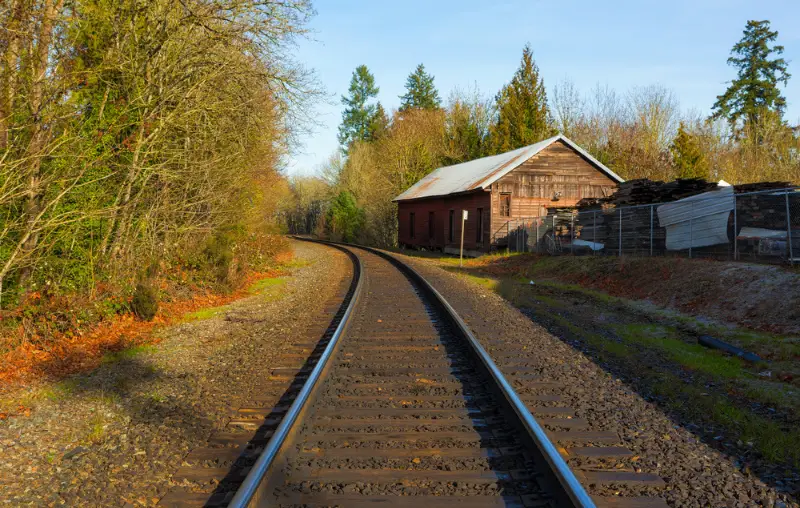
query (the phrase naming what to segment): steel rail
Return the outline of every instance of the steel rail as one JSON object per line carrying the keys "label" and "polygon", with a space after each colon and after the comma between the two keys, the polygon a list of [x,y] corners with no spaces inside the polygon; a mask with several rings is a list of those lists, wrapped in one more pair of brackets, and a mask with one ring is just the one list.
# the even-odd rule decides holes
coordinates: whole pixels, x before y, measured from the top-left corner
{"label": "steel rail", "polygon": [[[519,419],[520,423],[549,467],[549,471],[555,478],[561,490],[561,497],[577,508],[594,508],[595,504],[547,436],[545,432],[521,400],[511,385],[456,311],[436,289],[412,267],[386,252],[365,246],[298,238],[302,240],[327,244],[345,251],[353,247],[375,254],[387,260],[417,283],[444,311],[467,341],[474,353],[488,372],[505,399]],[[354,261],[358,278],[355,289],[343,317],[308,379],[259,458],[231,501],[228,507],[243,508],[249,506],[278,455],[299,415],[303,410],[312,392],[331,358],[351,316],[361,290],[363,278],[363,268],[355,253],[349,252]]]}
{"label": "steel rail", "polygon": [[428,292],[442,307],[462,334],[466,337],[474,352],[479,358],[519,418],[525,429],[548,464],[552,473],[556,478],[565,495],[574,507],[585,508],[594,508],[595,504],[547,436],[545,432],[519,397],[516,392],[486,351],[456,311],[434,287],[412,267],[393,256],[380,250],[359,245],[358,248],[371,252],[384,258],[409,275]]}
{"label": "steel rail", "polygon": [[[348,254],[354,262],[354,276],[357,280],[356,285],[346,309],[336,329],[304,385],[257,460],[229,504],[228,508],[244,508],[249,506],[278,455],[298,417],[304,408],[323,371],[331,358],[351,316],[361,290],[363,281],[363,267],[357,256],[343,248],[333,245]],[[309,241],[303,238],[299,239]]]}

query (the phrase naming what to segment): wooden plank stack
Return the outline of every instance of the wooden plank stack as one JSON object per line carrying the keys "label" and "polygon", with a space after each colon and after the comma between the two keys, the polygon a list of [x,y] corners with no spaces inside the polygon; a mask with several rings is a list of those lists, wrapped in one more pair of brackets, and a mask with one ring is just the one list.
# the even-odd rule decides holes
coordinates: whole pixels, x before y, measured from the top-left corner
{"label": "wooden plank stack", "polygon": [[[736,200],[737,223],[738,229],[749,227],[785,231],[787,227],[786,198],[783,194],[775,195],[768,192],[759,194],[737,195]],[[787,182],[766,182],[753,184],[738,185],[733,188],[737,194],[788,188],[792,185]],[[799,196],[790,195],[790,206],[795,212],[792,216],[792,227],[800,227],[800,211],[795,206]]]}
{"label": "wooden plank stack", "polygon": [[[615,193],[608,197],[596,199],[585,199],[578,203],[579,214],[580,237],[585,240],[604,243],[608,254],[617,254],[620,246],[620,220],[622,220],[622,249],[625,254],[636,254],[649,255],[651,248],[651,212],[649,206],[641,206],[669,202],[717,189],[717,184],[700,179],[681,179],[671,182],[656,181],[645,179],[638,179],[621,183]],[[654,210],[652,218],[652,250],[654,254],[665,251],[666,231],[659,224],[657,213]],[[621,219],[619,208],[640,206],[640,208],[623,208]],[[595,216],[589,211],[603,210]]]}
{"label": "wooden plank stack", "polygon": [[615,206],[631,206],[662,203],[673,201],[717,189],[717,183],[707,181],[703,179],[697,178],[693,179],[680,179],[670,182],[655,181],[646,179],[639,179],[627,181],[619,184],[617,192],[608,198]]}

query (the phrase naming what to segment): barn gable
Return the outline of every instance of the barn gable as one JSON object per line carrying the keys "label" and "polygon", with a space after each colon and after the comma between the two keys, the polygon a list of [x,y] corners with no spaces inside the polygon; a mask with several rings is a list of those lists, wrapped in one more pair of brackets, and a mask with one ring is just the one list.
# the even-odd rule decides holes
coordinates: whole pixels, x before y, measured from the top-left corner
{"label": "barn gable", "polygon": [[438,168],[394,199],[394,201],[401,201],[457,194],[479,190],[485,190],[514,170],[526,164],[539,153],[557,143],[576,155],[575,159],[581,159],[607,182],[610,178],[615,184],[623,181],[619,176],[563,135],[558,135],[535,144],[502,154],[483,158],[456,165]]}

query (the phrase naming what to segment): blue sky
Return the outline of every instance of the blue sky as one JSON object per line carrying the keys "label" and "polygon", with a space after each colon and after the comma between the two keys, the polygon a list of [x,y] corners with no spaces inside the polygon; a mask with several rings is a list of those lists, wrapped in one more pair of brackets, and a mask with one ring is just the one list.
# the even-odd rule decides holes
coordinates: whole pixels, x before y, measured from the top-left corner
{"label": "blue sky", "polygon": [[514,1],[460,0],[316,0],[317,16],[311,21],[312,38],[301,42],[295,57],[315,71],[330,99],[314,107],[316,126],[289,160],[288,174],[310,174],[337,149],[337,128],[341,118],[340,96],[346,92],[354,68],[365,63],[375,76],[380,90],[379,99],[388,110],[398,107],[407,75],[421,62],[432,75],[444,100],[453,88],[476,86],[489,97],[511,78],[518,65],[523,46],[529,41],[548,90],[567,77],[584,93],[599,83],[623,93],[633,87],[659,84],[673,90],[683,110],[694,109],[705,114],[736,72],[725,63],[731,48],[740,39],[747,19],[768,19],[779,33],[778,43],[785,46],[784,58],[790,61],[788,70],[795,76],[782,91],[789,102],[786,118],[800,124],[800,0],[610,0]]}

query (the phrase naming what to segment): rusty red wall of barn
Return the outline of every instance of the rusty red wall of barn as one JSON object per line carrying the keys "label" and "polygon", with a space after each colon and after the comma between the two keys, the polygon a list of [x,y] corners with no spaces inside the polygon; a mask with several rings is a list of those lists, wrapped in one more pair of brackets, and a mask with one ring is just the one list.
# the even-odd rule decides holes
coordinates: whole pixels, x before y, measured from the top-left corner
{"label": "rusty red wall of barn", "polygon": [[[468,210],[468,219],[465,226],[464,244],[465,250],[479,250],[488,251],[490,239],[491,209],[491,194],[487,191],[479,191],[470,194],[400,202],[398,208],[398,239],[400,244],[418,247],[441,249],[446,246],[458,247],[460,243],[461,227],[461,210]],[[483,209],[483,235],[482,242],[478,242],[477,215],[479,207]],[[448,239],[449,217],[450,210],[454,211],[454,232],[452,241]],[[433,237],[429,233],[429,212],[434,212]],[[411,213],[414,213],[415,223],[415,233],[412,239],[410,221]]]}

